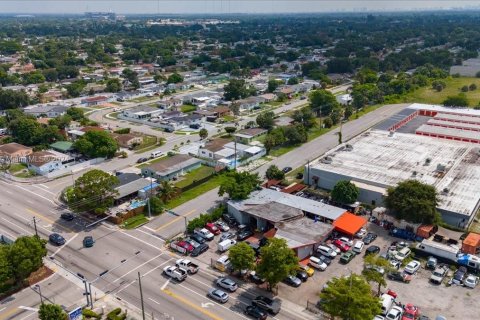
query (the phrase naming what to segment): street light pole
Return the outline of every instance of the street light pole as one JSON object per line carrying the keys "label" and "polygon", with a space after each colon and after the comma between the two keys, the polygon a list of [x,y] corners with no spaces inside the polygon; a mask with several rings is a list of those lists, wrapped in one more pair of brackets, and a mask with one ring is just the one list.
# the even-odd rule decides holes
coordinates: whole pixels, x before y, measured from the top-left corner
{"label": "street light pole", "polygon": [[140,293],[141,304],[142,314],[142,319],[145,320],[145,312],[144,308],[143,293],[141,283],[141,276],[139,271],[138,274],[138,278]]}
{"label": "street light pole", "polygon": [[34,215],[33,219],[35,234],[35,235],[38,239],[39,235],[38,237],[38,232],[36,222],[36,218]]}
{"label": "street light pole", "polygon": [[41,292],[41,288],[40,285],[37,284],[35,287],[38,291],[40,298],[41,305],[43,305],[43,297]]}

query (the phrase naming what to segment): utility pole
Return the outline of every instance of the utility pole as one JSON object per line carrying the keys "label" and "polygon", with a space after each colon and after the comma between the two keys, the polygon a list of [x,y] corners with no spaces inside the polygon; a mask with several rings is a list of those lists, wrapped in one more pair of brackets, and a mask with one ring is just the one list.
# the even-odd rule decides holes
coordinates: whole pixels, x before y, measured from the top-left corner
{"label": "utility pole", "polygon": [[237,141],[235,137],[234,142],[234,169],[236,172],[237,162]]}
{"label": "utility pole", "polygon": [[41,305],[43,305],[43,297],[41,292],[41,288],[40,285],[36,284],[38,285],[35,285],[35,287],[38,291],[40,298]]}
{"label": "utility pole", "polygon": [[141,283],[141,276],[139,271],[138,274],[138,278],[140,293],[141,304],[142,314],[142,319],[145,320],[145,312],[144,308],[143,293]]}
{"label": "utility pole", "polygon": [[87,286],[87,282],[88,281],[84,280],[83,281],[85,288],[84,296],[85,294],[87,301],[86,307],[87,306],[91,305],[90,304],[89,298],[89,294]]}
{"label": "utility pole", "polygon": [[90,306],[93,310],[94,305],[93,307],[93,300],[91,287],[91,283],[89,281],[89,290],[90,302]]}
{"label": "utility pole", "polygon": [[34,215],[33,219],[35,234],[35,236],[38,238],[39,237],[36,223],[36,218]]}

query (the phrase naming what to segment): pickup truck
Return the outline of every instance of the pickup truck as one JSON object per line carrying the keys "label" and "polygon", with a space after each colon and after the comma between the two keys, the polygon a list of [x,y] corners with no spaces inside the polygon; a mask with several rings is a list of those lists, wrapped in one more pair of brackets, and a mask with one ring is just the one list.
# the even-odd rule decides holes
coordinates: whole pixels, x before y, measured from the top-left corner
{"label": "pickup truck", "polygon": [[181,268],[174,266],[168,266],[164,268],[163,273],[169,277],[179,282],[185,280],[187,276],[187,271]]}
{"label": "pickup truck", "polygon": [[194,233],[204,238],[205,240],[210,241],[214,239],[214,235],[208,230],[205,228],[201,228],[203,229],[196,229],[195,228]]}
{"label": "pickup truck", "polygon": [[182,269],[187,270],[188,274],[192,275],[193,274],[197,273],[200,267],[189,260],[185,259],[178,259],[176,262],[176,266]]}

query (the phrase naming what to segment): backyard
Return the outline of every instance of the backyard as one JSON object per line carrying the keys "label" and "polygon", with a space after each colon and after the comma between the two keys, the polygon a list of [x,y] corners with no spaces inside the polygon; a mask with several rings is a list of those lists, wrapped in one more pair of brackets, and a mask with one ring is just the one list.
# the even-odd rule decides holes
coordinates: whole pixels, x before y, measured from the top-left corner
{"label": "backyard", "polygon": [[203,165],[202,166],[198,168],[191,171],[181,178],[181,180],[175,183],[175,186],[179,188],[183,188],[195,182],[203,179],[210,176],[214,173],[215,170],[211,167],[210,167]]}
{"label": "backyard", "polygon": [[182,105],[180,108],[181,112],[185,113],[189,113],[194,111],[197,110],[197,107],[193,105]]}
{"label": "backyard", "polygon": [[140,144],[134,147],[135,152],[137,153],[141,153],[147,151],[163,144],[163,142],[161,139],[159,144],[158,142],[157,144],[157,137],[148,135],[144,135],[143,138],[143,142]]}

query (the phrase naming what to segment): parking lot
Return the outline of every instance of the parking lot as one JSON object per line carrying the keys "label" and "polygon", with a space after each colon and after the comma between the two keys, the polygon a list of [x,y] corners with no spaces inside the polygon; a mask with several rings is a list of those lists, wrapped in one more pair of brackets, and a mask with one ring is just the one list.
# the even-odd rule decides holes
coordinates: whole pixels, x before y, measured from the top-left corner
{"label": "parking lot", "polygon": [[[447,286],[447,281],[452,275],[454,271],[450,270],[446,279],[441,285],[433,285],[429,281],[432,271],[424,269],[425,259],[419,259],[422,265],[418,272],[413,275],[410,283],[403,283],[387,279],[387,288],[382,288],[382,292],[390,289],[398,293],[397,302],[404,304],[412,303],[418,306],[423,314],[433,319],[438,315],[443,315],[448,318],[463,319],[473,319],[474,305],[477,290],[455,285]],[[308,301],[313,304],[317,302],[321,288],[329,279],[336,277],[347,276],[351,273],[361,274],[363,267],[363,252],[347,264],[340,264],[338,255],[330,264],[325,271],[315,270],[315,274],[299,287],[295,288],[283,283],[278,285],[278,296],[283,300],[287,300],[305,308]],[[365,246],[364,251],[368,246],[373,245],[380,247],[382,253],[386,252],[392,241],[399,241],[400,239],[389,236],[386,230],[373,223],[368,223],[367,230],[375,233],[379,236],[370,244]],[[210,265],[212,261],[216,261],[222,254],[217,251],[218,235],[209,243],[210,249],[196,258],[204,263]],[[376,292],[376,284],[372,284],[372,290]]]}

